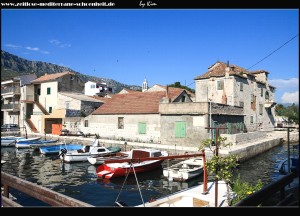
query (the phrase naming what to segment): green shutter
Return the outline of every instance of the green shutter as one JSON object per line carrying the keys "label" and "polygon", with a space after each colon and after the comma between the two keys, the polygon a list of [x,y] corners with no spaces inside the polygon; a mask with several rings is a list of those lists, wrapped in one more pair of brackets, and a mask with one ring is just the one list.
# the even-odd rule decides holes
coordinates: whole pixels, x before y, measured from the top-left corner
{"label": "green shutter", "polygon": [[49,86],[47,89],[47,95],[50,95],[51,93],[51,88]]}
{"label": "green shutter", "polygon": [[175,137],[178,138],[185,138],[186,136],[186,122],[175,122]]}
{"label": "green shutter", "polygon": [[139,134],[146,134],[146,123],[140,122],[139,121],[138,126]]}

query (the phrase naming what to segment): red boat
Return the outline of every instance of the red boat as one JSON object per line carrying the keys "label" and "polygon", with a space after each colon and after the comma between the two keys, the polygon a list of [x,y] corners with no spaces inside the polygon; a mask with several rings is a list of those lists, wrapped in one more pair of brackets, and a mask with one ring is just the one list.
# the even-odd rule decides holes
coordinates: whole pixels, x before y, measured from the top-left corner
{"label": "red boat", "polygon": [[132,149],[128,158],[128,160],[133,159],[152,158],[150,157],[156,158],[156,160],[150,160],[138,162],[135,162],[131,164],[130,162],[121,162],[103,164],[99,166],[98,167],[96,172],[98,177],[101,178],[109,179],[114,177],[118,177],[125,176],[129,171],[129,174],[133,174],[134,172],[132,167],[134,167],[135,172],[138,173],[149,171],[154,169],[160,166],[164,159],[158,160],[157,159],[157,157],[166,156],[168,156],[168,152],[162,151],[155,149]]}

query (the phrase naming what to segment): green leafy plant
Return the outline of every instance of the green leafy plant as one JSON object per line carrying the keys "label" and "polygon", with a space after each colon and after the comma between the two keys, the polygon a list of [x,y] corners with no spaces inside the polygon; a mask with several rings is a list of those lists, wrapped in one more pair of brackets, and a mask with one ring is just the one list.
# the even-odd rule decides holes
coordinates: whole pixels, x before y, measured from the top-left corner
{"label": "green leafy plant", "polygon": [[224,180],[226,184],[227,190],[227,200],[229,206],[231,203],[230,192],[230,186],[231,180],[233,176],[233,169],[235,169],[238,165],[238,156],[236,155],[230,155],[226,157],[219,156],[216,156],[216,152],[217,148],[229,147],[233,144],[231,143],[226,143],[224,142],[228,139],[226,137],[222,137],[220,136],[219,135],[217,145],[214,140],[210,139],[207,139],[203,141],[200,145],[199,150],[205,148],[209,148],[213,153],[213,157],[208,161],[207,162],[207,168],[210,174],[215,174],[216,179],[219,180]]}
{"label": "green leafy plant", "polygon": [[263,186],[261,179],[259,179],[257,183],[254,185],[252,185],[246,182],[242,182],[239,174],[237,178],[237,179],[234,180],[233,183],[232,189],[235,194],[235,196],[232,201],[232,205],[234,205],[240,201],[256,191],[260,190]]}

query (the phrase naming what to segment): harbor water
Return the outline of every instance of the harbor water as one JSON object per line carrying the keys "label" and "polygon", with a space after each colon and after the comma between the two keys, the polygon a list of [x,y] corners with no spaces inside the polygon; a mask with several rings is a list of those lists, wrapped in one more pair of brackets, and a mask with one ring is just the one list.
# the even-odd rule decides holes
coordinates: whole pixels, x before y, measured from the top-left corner
{"label": "harbor water", "polygon": [[[8,173],[26,180],[48,188],[63,194],[90,204],[96,206],[102,207],[107,206],[113,206],[119,194],[118,201],[122,201],[129,206],[139,205],[152,199],[163,197],[183,189],[202,184],[203,177],[192,179],[186,182],[179,182],[169,181],[163,178],[163,167],[169,166],[177,162],[176,160],[165,160],[161,168],[145,173],[136,174],[140,186],[138,187],[134,176],[129,176],[122,190],[121,189],[124,182],[124,177],[108,180],[98,179],[96,173],[96,167],[88,163],[90,162],[74,163],[70,164],[61,162],[57,155],[51,156],[46,156],[42,155],[37,151],[23,149],[19,150],[14,148],[5,148],[1,147],[1,160],[7,161],[1,165],[1,170]],[[234,173],[236,178],[240,174],[241,180],[255,185],[260,178],[265,185],[281,177],[276,169],[280,160],[287,158],[287,145],[283,144],[275,147],[253,158],[242,163]],[[15,201],[24,206],[48,206],[48,205],[11,188],[10,192],[16,200]],[[140,196],[139,189],[141,190],[142,197]],[[214,179],[210,175],[209,180]]]}

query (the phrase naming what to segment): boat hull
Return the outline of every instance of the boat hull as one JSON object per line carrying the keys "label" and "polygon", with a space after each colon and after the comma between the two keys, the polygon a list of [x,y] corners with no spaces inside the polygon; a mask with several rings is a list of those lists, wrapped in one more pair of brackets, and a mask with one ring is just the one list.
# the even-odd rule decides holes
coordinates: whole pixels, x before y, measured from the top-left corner
{"label": "boat hull", "polygon": [[41,154],[46,154],[44,155],[53,154],[59,154],[61,150],[62,149],[66,148],[68,152],[69,151],[78,150],[82,148],[84,146],[77,144],[68,144],[66,145],[62,145],[48,146],[44,146],[39,148]]}
{"label": "boat hull", "polygon": [[126,162],[126,163],[106,164],[105,164],[98,166],[97,171],[97,176],[100,178],[111,179],[109,178],[121,177],[127,175],[129,171],[129,174],[133,174],[135,169],[135,173],[140,173],[149,171],[157,168],[162,164],[163,160],[155,160],[151,161],[147,161],[139,163],[133,163],[134,171],[133,168],[130,168],[130,164]]}
{"label": "boat hull", "polygon": [[186,181],[186,180],[194,178],[202,174],[203,172],[203,163],[202,159],[198,159],[200,158],[196,159],[189,159],[178,163],[171,166],[167,168],[164,168],[163,173],[164,177],[168,178],[169,180],[182,181]]}

